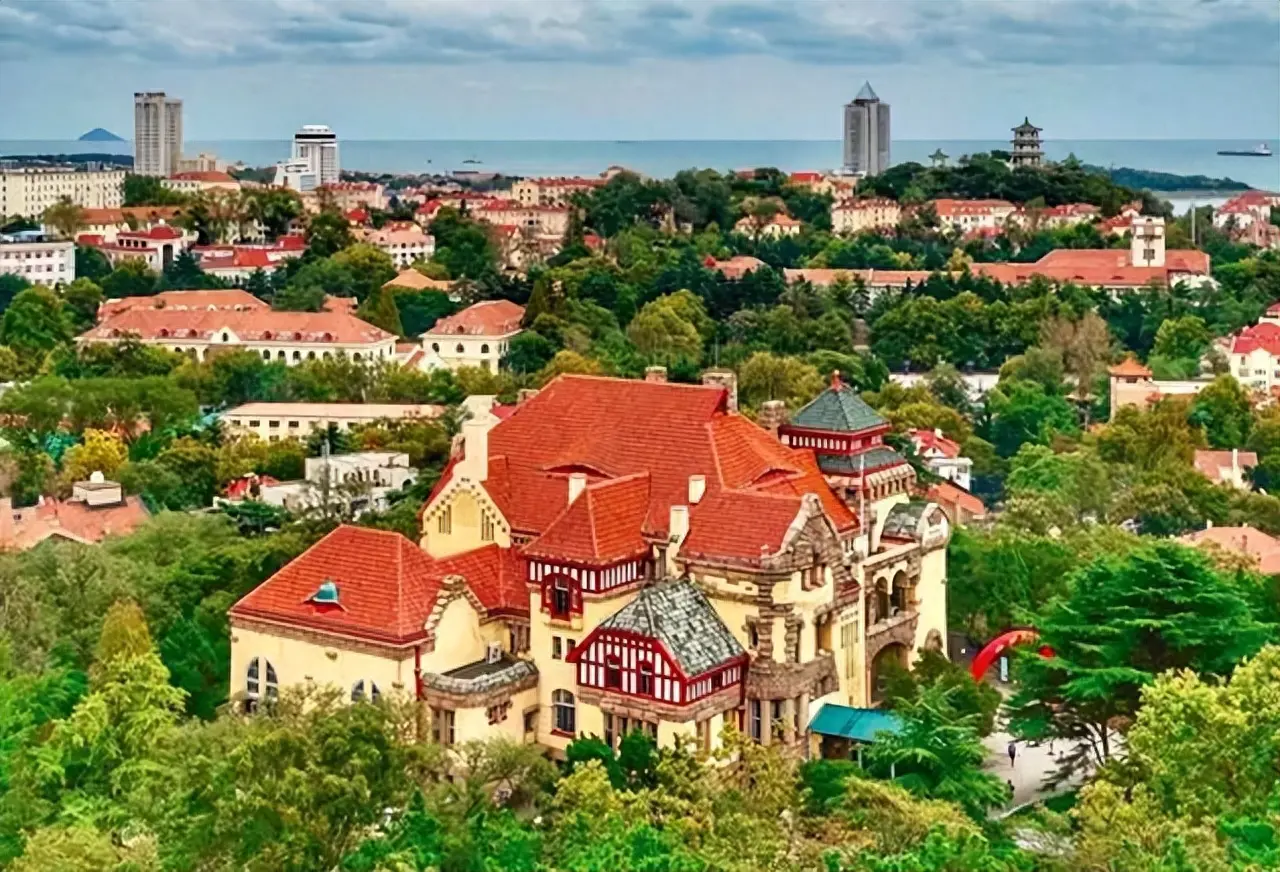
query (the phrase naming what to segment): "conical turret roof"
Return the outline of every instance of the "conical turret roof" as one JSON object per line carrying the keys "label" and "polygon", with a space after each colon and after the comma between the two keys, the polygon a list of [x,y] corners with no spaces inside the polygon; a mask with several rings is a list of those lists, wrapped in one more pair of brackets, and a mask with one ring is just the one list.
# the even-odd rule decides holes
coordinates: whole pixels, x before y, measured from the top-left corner
{"label": "conical turret roof", "polygon": [[856,101],[878,101],[879,99],[867,80],[862,87],[855,98]]}

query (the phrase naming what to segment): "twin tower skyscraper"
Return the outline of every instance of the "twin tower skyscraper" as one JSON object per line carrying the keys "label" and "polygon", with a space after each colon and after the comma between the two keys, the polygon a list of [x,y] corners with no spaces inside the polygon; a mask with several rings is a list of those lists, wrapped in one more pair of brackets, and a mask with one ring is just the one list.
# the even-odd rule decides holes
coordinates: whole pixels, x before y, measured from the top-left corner
{"label": "twin tower skyscraper", "polygon": [[843,171],[847,174],[863,176],[879,174],[889,167],[891,138],[890,125],[890,105],[882,102],[867,81],[852,102],[844,106],[843,159]]}

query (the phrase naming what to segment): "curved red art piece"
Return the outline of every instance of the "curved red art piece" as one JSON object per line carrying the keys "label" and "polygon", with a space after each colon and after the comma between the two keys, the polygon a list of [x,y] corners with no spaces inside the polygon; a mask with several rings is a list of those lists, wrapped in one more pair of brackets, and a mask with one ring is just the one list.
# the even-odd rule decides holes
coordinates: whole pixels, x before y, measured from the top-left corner
{"label": "curved red art piece", "polygon": [[[976,681],[982,681],[987,671],[1001,654],[1016,645],[1035,641],[1038,637],[1038,632],[1030,628],[1009,630],[991,640],[977,655],[971,665],[971,674]],[[1046,645],[1038,649],[1042,657],[1054,657],[1053,649]]]}

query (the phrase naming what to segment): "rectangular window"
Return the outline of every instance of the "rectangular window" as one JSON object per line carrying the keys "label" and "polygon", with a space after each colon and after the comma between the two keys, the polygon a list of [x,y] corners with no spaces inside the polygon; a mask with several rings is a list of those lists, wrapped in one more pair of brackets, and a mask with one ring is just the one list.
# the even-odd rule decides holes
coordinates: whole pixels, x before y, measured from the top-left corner
{"label": "rectangular window", "polygon": [[439,533],[446,534],[451,534],[452,506],[446,506],[438,517],[437,525]]}
{"label": "rectangular window", "polygon": [[483,541],[493,541],[495,532],[495,526],[493,520],[487,513],[483,513],[481,520],[481,533]]}
{"label": "rectangular window", "polygon": [[523,718],[523,729],[525,734],[532,734],[536,733],[537,725],[537,719],[538,711],[536,709],[525,712]]}
{"label": "rectangular window", "polygon": [[447,746],[453,745],[455,740],[454,721],[454,711],[446,709],[433,707],[431,711],[432,715],[432,738],[435,743]]}
{"label": "rectangular window", "polygon": [[762,701],[753,699],[748,701],[748,718],[749,734],[752,739],[757,742],[761,742],[763,738],[762,711]]}
{"label": "rectangular window", "polygon": [[614,715],[605,712],[604,717],[604,742],[611,748],[615,748]]}
{"label": "rectangular window", "polygon": [[753,619],[748,619],[747,626],[747,637],[748,647],[756,650],[759,646],[760,638],[758,625]]}
{"label": "rectangular window", "polygon": [[642,695],[647,695],[652,696],[654,692],[654,668],[652,663],[639,663],[638,671],[637,692]]}
{"label": "rectangular window", "polygon": [[787,655],[789,662],[795,663],[799,663],[801,658],[801,637],[803,630],[803,622],[794,628],[794,638],[789,642]]}
{"label": "rectangular window", "polygon": [[558,660],[563,659],[562,642],[562,638],[559,636],[552,636],[552,658]]}
{"label": "rectangular window", "polygon": [[279,428],[280,421],[276,420],[268,420],[268,428]]}
{"label": "rectangular window", "polygon": [[510,701],[488,707],[487,712],[487,717],[489,725],[495,725],[506,720],[508,716],[510,707]]}
{"label": "rectangular window", "polygon": [[621,668],[618,660],[611,660],[605,664],[604,677],[604,686],[608,689],[621,689]]}
{"label": "rectangular window", "polygon": [[572,653],[576,648],[577,642],[573,639],[566,639],[566,655]]}
{"label": "rectangular window", "polygon": [[784,719],[784,705],[782,701],[778,700],[774,700],[769,703],[769,721],[766,727],[772,737],[776,728],[782,726]]}
{"label": "rectangular window", "polygon": [[[250,427],[256,428],[260,426],[260,420],[250,420],[247,425]],[[234,424],[238,424],[238,421],[233,420],[232,423]]]}
{"label": "rectangular window", "polygon": [[301,426],[299,421],[289,421],[287,426],[291,429],[297,429]]}
{"label": "rectangular window", "polygon": [[712,733],[711,724],[711,718],[696,722],[698,749],[703,754],[709,754],[711,750]]}

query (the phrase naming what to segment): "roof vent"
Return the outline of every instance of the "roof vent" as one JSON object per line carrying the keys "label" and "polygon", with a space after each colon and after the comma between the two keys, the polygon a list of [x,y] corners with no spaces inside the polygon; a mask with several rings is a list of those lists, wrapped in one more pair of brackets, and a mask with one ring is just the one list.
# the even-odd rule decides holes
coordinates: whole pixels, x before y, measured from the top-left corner
{"label": "roof vent", "polygon": [[339,604],[339,594],[336,582],[329,580],[324,580],[316,591],[309,599],[309,601],[318,604],[327,604],[334,605]]}

